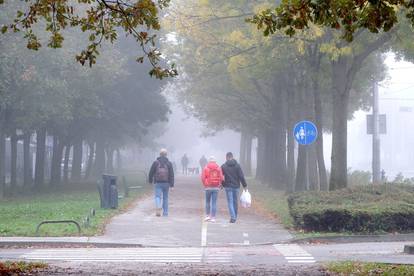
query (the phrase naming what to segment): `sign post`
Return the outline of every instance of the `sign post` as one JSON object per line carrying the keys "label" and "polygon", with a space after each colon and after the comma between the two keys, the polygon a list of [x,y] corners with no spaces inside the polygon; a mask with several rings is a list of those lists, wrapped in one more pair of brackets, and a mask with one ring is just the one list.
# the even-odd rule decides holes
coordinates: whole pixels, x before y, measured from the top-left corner
{"label": "sign post", "polygon": [[308,149],[307,145],[309,145],[316,141],[318,135],[318,131],[316,125],[310,121],[301,121],[296,124],[293,130],[293,134],[295,139],[298,143],[300,145],[304,146],[305,154],[305,173],[306,189],[310,188],[309,187],[309,180]]}

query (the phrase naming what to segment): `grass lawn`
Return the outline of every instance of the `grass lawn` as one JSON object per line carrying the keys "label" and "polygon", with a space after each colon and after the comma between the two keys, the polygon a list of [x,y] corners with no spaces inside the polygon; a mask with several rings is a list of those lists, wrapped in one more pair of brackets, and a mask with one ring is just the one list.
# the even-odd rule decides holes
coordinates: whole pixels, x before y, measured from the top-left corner
{"label": "grass lawn", "polygon": [[248,188],[252,196],[252,200],[253,204],[269,213],[273,216],[277,218],[285,227],[289,229],[293,229],[293,221],[289,213],[289,211],[287,199],[287,195],[282,191],[278,191],[271,188],[266,185],[259,183],[253,179],[249,179],[248,182],[249,185]]}
{"label": "grass lawn", "polygon": [[325,266],[326,270],[332,275],[343,275],[366,276],[378,275],[395,276],[409,276],[414,275],[414,265],[402,265],[390,264],[374,263],[354,262],[348,261],[346,262],[337,262],[331,263]]}
{"label": "grass lawn", "polygon": [[[30,196],[24,196],[11,198],[0,201],[0,236],[35,236],[36,227],[41,221],[48,220],[76,220],[81,226],[81,235],[91,236],[101,233],[106,222],[113,216],[123,211],[133,202],[138,198],[143,196],[150,190],[151,186],[144,183],[144,179],[135,175],[131,174],[126,176],[130,186],[141,185],[141,189],[131,191],[128,198],[119,200],[119,208],[115,210],[111,209],[100,209],[100,203],[99,194],[95,183],[90,183],[68,184],[49,192]],[[41,226],[40,231],[40,236],[73,236],[77,235],[77,228],[72,224],[46,224]],[[85,217],[90,216],[90,225],[87,227],[84,225]],[[119,191],[119,195],[123,195],[122,189],[122,185],[118,185]],[[92,208],[97,212],[95,216],[90,215]]]}

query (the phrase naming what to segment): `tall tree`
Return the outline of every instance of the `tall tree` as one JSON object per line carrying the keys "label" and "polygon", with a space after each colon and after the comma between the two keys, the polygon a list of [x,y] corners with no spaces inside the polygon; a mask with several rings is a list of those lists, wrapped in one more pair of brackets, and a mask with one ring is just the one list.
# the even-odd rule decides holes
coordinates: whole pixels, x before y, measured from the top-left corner
{"label": "tall tree", "polygon": [[[140,0],[131,2],[98,0],[56,1],[41,0],[18,3],[1,0],[0,4],[11,10],[16,17],[3,23],[1,30],[3,34],[9,31],[15,32],[24,31],[28,49],[38,50],[44,42],[37,36],[38,28],[43,28],[49,35],[47,46],[53,48],[61,48],[64,40],[64,30],[70,28],[80,30],[88,35],[82,37],[86,44],[85,48],[76,55],[76,59],[83,65],[87,63],[91,66],[96,63],[96,58],[104,41],[114,42],[118,38],[118,34],[123,32],[133,38],[141,49],[142,53],[136,60],[142,63],[146,59],[152,67],[149,73],[160,79],[164,77],[175,76],[178,72],[173,68],[162,68],[160,64],[161,54],[155,47],[156,35],[152,32],[160,29],[159,18],[159,10],[168,6],[169,0]],[[144,27],[148,31],[142,31]],[[38,24],[41,22],[46,24]]]}

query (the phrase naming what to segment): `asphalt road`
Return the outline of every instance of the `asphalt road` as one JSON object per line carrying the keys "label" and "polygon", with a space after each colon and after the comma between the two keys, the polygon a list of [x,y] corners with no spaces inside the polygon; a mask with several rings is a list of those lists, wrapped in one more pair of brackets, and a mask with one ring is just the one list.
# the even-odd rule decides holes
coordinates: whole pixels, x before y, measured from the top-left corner
{"label": "asphalt road", "polygon": [[185,246],[189,247],[200,246],[213,246],[218,247],[222,246],[267,244],[285,242],[293,236],[272,218],[256,212],[254,208],[243,209],[239,207],[239,220],[234,224],[230,224],[224,189],[219,192],[217,217],[215,223],[204,222],[204,191],[199,176],[182,176],[177,178],[174,190],[169,192],[169,217],[156,217],[154,199],[152,195],[141,201],[131,210],[119,216],[115,217],[107,227],[104,236],[96,238],[95,241],[103,241],[127,243],[137,243],[146,246]]}

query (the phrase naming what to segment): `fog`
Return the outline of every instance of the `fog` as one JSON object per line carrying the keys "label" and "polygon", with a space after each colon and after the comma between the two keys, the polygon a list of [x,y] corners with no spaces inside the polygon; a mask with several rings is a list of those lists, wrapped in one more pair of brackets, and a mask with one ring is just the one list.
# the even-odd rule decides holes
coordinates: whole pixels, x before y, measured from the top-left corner
{"label": "fog", "polygon": [[[389,78],[379,86],[379,100],[380,114],[386,114],[387,126],[387,134],[380,134],[381,140],[381,167],[386,173],[391,181],[398,173],[402,173],[406,177],[414,177],[414,138],[414,119],[413,115],[414,109],[414,64],[402,61],[396,61],[393,54],[389,54],[385,62],[389,68]],[[348,161],[349,167],[353,170],[359,170],[372,171],[372,135],[367,135],[367,130],[366,115],[372,112],[358,111],[354,115],[355,118],[348,123],[349,127],[348,132]],[[325,147],[326,156],[329,156],[330,150],[330,146]],[[325,160],[329,163],[329,157]]]}
{"label": "fog", "polygon": [[183,155],[187,154],[189,161],[189,167],[195,167],[199,166],[199,160],[203,154],[207,159],[213,155],[221,165],[225,160],[225,155],[228,151],[233,152],[238,160],[240,147],[240,134],[230,130],[222,130],[205,137],[206,129],[205,124],[184,111],[183,106],[176,102],[173,95],[168,97],[171,111],[165,133],[160,137],[156,139],[160,146],[165,147],[169,152],[169,158],[178,165]]}

